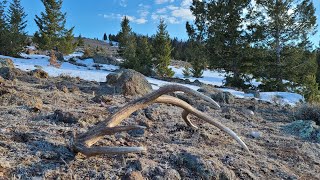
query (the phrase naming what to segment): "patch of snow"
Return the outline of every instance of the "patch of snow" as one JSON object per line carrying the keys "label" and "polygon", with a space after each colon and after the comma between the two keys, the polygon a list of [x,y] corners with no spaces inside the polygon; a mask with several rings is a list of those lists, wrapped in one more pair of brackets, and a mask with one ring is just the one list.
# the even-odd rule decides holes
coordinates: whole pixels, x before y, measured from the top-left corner
{"label": "patch of snow", "polygon": [[[216,70],[204,70],[202,77],[200,78],[189,77],[187,78],[184,77],[183,72],[184,68],[181,67],[169,66],[175,73],[174,77],[182,79],[188,79],[192,82],[196,80],[198,80],[203,83],[208,84],[219,86],[223,86],[225,77],[228,74],[224,71],[220,72]],[[261,84],[261,82],[259,82],[254,79],[250,82],[252,85],[257,87],[257,86]]]}
{"label": "patch of snow", "polygon": [[25,46],[26,49],[35,50],[36,50],[36,47],[34,46]]}
{"label": "patch of snow", "polygon": [[71,59],[72,58],[79,57],[83,56],[83,52],[74,52],[74,53],[64,56],[64,59],[67,60]]}
{"label": "patch of snow", "polygon": [[[8,58],[12,59],[16,67],[23,70],[28,71],[38,68],[40,68],[47,72],[51,76],[68,75],[72,77],[78,77],[85,80],[101,82],[106,82],[106,76],[113,71],[119,69],[118,66],[103,64],[98,64],[94,63],[93,59],[77,60],[77,62],[86,65],[86,67],[81,66],[77,66],[68,62],[63,62],[60,68],[50,66],[49,57],[44,55],[33,55],[21,54],[26,58],[30,59],[14,58],[6,56],[0,56],[0,57],[4,58]],[[261,100],[266,101],[273,103],[294,105],[299,102],[305,99],[300,95],[295,93],[283,92],[260,92]],[[198,80],[204,83],[213,85],[222,86],[225,74],[224,72],[213,71],[205,70],[202,78],[184,78],[182,72],[183,68],[178,68],[171,66],[172,70],[176,73],[175,77],[183,79],[188,79],[191,81]],[[254,98],[254,94],[248,94],[241,91],[237,91],[232,89],[226,88],[217,88],[223,91],[229,92],[238,98]],[[162,86],[170,84],[178,84],[180,83],[173,83],[148,77],[147,76],[147,80],[151,83],[153,89],[158,89]],[[184,84],[179,84],[186,86],[194,90],[198,90],[200,87],[192,85]],[[81,54],[79,53],[75,53],[67,57],[75,57]],[[100,70],[98,70],[94,67],[97,65],[101,66]]]}

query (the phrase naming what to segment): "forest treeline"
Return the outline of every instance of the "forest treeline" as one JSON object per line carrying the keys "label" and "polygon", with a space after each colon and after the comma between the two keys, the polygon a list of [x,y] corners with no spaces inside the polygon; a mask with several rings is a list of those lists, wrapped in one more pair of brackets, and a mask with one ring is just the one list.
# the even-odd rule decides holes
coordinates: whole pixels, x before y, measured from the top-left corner
{"label": "forest treeline", "polygon": [[[118,34],[104,34],[102,39],[119,42],[119,54],[124,60],[121,67],[134,69],[146,75],[155,75],[163,77],[171,77],[174,73],[169,67],[171,59],[181,60],[189,62],[191,66],[184,69],[185,76],[201,77],[205,69],[219,70],[227,73],[224,85],[246,89],[257,89],[263,91],[288,91],[303,94],[307,100],[320,102],[319,84],[320,80],[320,49],[310,42],[310,38],[315,34],[317,25],[316,21],[315,8],[311,0],[258,0],[254,1],[248,0],[223,0],[207,1],[193,0],[190,10],[195,17],[194,21],[185,23],[188,40],[182,41],[175,38],[170,38],[169,33],[166,29],[167,25],[163,19],[159,21],[157,33],[149,37],[135,33],[132,29],[128,18],[124,17],[121,22],[121,28]],[[66,20],[66,13],[61,12],[62,0],[40,0],[46,9],[34,18],[38,29],[34,34],[32,40],[40,49],[60,51],[65,54],[73,52],[79,43],[74,41],[73,27],[69,29],[65,28]],[[27,23],[25,19],[27,15],[21,5],[20,0],[12,0],[10,4],[5,1],[0,1],[0,55],[18,56],[24,46],[29,43],[25,30]],[[258,87],[254,87],[250,83],[253,78],[263,82]]]}
{"label": "forest treeline", "polygon": [[[135,51],[144,46],[136,45],[141,36],[135,34],[130,27],[125,31],[123,26],[127,20],[123,20],[120,33],[115,36],[119,40],[121,52],[128,50],[130,56],[123,55],[126,60],[124,67],[135,69],[145,73],[150,71],[138,69],[151,62],[151,67],[162,67],[169,64],[162,59],[168,51],[170,58],[188,61],[192,65],[184,70],[186,76],[190,74],[195,77],[201,77],[204,69],[224,70],[227,74],[225,81],[225,86],[237,87],[243,89],[258,89],[262,91],[287,91],[300,93],[309,101],[320,101],[319,86],[319,76],[320,50],[315,48],[310,39],[316,31],[316,21],[315,8],[311,0],[279,0],[273,1],[259,0],[255,1],[245,0],[238,0],[230,1],[226,0],[208,1],[193,0],[190,10],[195,17],[194,22],[186,22],[186,29],[189,39],[185,42],[180,42],[176,39],[170,40],[170,45],[156,39],[167,39],[169,34],[163,34],[161,28],[165,27],[164,22],[161,21],[156,35],[150,37],[148,41],[152,47],[151,52],[155,53],[162,52],[162,57],[155,54],[146,59],[137,56],[133,57]],[[253,78],[259,80],[263,83],[257,87],[253,87],[250,83]],[[164,77],[173,75],[167,70],[158,70]],[[121,32],[128,32],[128,36],[121,37]]]}

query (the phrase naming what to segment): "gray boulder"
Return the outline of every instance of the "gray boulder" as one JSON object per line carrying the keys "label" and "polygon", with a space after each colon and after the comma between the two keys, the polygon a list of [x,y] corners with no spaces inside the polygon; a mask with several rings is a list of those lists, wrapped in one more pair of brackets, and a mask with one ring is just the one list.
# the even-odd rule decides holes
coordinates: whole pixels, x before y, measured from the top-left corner
{"label": "gray boulder", "polygon": [[20,70],[15,68],[13,63],[11,59],[5,58],[7,59],[1,58],[0,59],[0,77],[1,75],[4,79],[8,80],[12,80],[16,78],[18,76],[20,76],[24,73]]}
{"label": "gray boulder", "polygon": [[235,98],[234,97],[230,92],[218,92],[216,93],[211,95],[211,98],[216,101],[220,103],[225,103],[230,104],[234,103]]}
{"label": "gray boulder", "polygon": [[103,64],[109,64],[116,65],[120,65],[120,62],[118,61],[114,58],[106,55],[100,54],[95,54],[93,57],[94,63]]}
{"label": "gray boulder", "polygon": [[137,96],[142,96],[152,91],[152,87],[146,79],[145,76],[140,73],[130,69],[123,69],[125,70],[121,70],[117,73],[113,73],[108,75],[107,78],[107,84],[114,87],[115,93],[118,93],[126,95]]}

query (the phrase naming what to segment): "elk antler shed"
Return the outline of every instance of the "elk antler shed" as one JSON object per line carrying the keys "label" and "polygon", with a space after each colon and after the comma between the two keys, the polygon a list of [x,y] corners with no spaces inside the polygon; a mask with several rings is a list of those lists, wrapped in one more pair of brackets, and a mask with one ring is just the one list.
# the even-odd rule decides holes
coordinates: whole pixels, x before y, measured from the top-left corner
{"label": "elk antler shed", "polygon": [[165,95],[164,94],[177,91],[182,91],[182,92],[197,96],[213,104],[216,108],[220,108],[219,104],[213,100],[211,98],[191,89],[184,86],[178,85],[168,85],[162,87],[157,90],[150,93],[142,97],[132,101],[107,118],[107,119],[99,123],[95,126],[88,130],[87,132],[80,135],[75,139],[74,146],[75,151],[79,152],[87,156],[92,156],[102,154],[123,154],[128,153],[145,151],[146,149],[143,147],[100,147],[92,146],[98,141],[106,135],[111,135],[119,132],[138,129],[142,129],[146,127],[134,125],[128,126],[116,126],[119,124],[126,118],[130,116],[134,112],[138,110],[146,107],[151,104],[156,103],[160,103],[171,104],[180,107],[184,109],[182,116],[187,125],[196,128],[198,127],[194,126],[187,116],[191,114],[215,126],[221,130],[228,134],[240,144],[245,150],[249,151],[247,146],[240,138],[237,134],[227,127],[215,120],[211,117],[200,111],[196,109],[189,104],[182,100],[171,96]]}

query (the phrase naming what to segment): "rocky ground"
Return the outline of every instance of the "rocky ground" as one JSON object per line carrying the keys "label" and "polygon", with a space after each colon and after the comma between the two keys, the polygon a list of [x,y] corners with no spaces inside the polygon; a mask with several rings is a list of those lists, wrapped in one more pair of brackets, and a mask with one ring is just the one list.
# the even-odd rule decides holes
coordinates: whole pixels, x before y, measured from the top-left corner
{"label": "rocky ground", "polygon": [[[74,153],[71,144],[73,136],[87,130],[136,97],[116,94],[113,88],[104,83],[88,82],[80,79],[63,76],[55,78],[48,77],[40,71],[29,73],[11,69],[5,78],[0,78],[0,179],[149,179],[316,179],[320,179],[320,144],[310,140],[305,140],[284,132],[283,127],[294,120],[294,108],[274,105],[253,99],[231,99],[220,101],[221,110],[212,109],[202,101],[187,95],[176,95],[232,129],[243,139],[250,149],[249,153],[242,150],[240,146],[225,133],[195,117],[190,117],[199,130],[190,129],[182,120],[180,108],[169,105],[155,104],[138,111],[125,120],[122,125],[137,124],[148,127],[143,131],[134,131],[118,133],[113,136],[107,136],[96,145],[101,146],[144,146],[148,149],[144,153],[121,155],[104,155],[87,158],[83,155]],[[201,91],[206,94],[216,93],[213,87],[205,86]]]}

